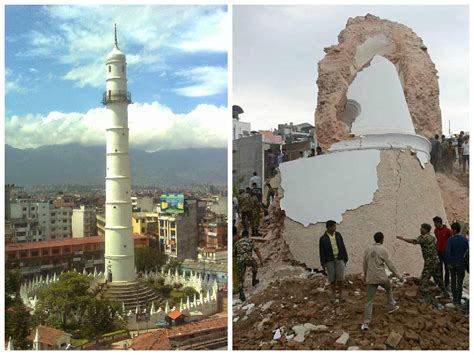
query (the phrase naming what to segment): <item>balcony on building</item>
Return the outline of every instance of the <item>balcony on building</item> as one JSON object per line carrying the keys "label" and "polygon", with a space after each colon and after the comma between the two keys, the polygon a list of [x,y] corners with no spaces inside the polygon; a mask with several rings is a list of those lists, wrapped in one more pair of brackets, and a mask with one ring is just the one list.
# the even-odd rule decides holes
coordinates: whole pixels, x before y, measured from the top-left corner
{"label": "balcony on building", "polygon": [[131,93],[127,91],[115,90],[109,90],[103,93],[102,104],[105,105],[111,103],[122,103],[127,102],[125,103],[131,104],[132,103],[131,98]]}

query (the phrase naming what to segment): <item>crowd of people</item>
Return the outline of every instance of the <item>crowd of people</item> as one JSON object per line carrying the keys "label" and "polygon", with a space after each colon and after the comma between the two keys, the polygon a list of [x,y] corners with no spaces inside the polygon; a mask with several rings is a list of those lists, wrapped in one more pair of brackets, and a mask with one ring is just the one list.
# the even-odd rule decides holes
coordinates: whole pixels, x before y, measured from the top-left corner
{"label": "crowd of people", "polygon": [[[240,189],[237,196],[233,197],[233,229],[234,243],[233,247],[234,267],[234,280],[238,281],[234,285],[234,289],[238,289],[242,301],[246,300],[243,286],[245,273],[247,267],[252,267],[252,285],[255,286],[258,282],[257,275],[258,265],[252,254],[255,252],[259,259],[261,264],[263,264],[263,260],[257,248],[254,247],[253,242],[249,236],[258,237],[262,236],[259,230],[260,221],[262,214],[266,215],[268,212],[268,208],[275,197],[277,192],[270,184],[270,178],[266,179],[264,186],[265,188],[265,201],[263,195],[262,177],[259,176],[257,172],[254,172],[249,180],[249,186],[244,189]],[[237,225],[237,221],[241,221],[238,229]],[[237,230],[242,230],[239,237]]]}
{"label": "crowd of people", "polygon": [[[421,298],[417,301],[421,303],[432,303],[434,299],[429,286],[430,280],[433,279],[442,294],[441,298],[445,300],[452,300],[456,308],[461,309],[462,291],[465,272],[469,270],[469,247],[467,238],[461,234],[461,225],[455,221],[449,229],[443,222],[438,216],[432,219],[435,225],[434,236],[430,234],[432,228],[430,224],[424,222],[420,228],[420,236],[410,239],[400,236],[395,237],[400,240],[416,245],[420,245],[424,262],[420,283]],[[372,317],[373,303],[376,291],[379,286],[385,290],[388,304],[387,312],[392,313],[400,309],[393,295],[391,284],[386,272],[387,267],[398,280],[402,278],[392,260],[388,249],[383,246],[384,238],[383,232],[374,233],[374,243],[365,249],[363,260],[363,268],[364,278],[367,285],[367,298],[365,306],[364,319],[361,329],[368,330]],[[344,302],[343,291],[344,272],[348,261],[348,256],[342,235],[336,231],[336,222],[329,219],[326,223],[326,230],[319,240],[320,262],[329,282],[331,293],[330,299],[333,304]],[[468,304],[463,310],[468,310]],[[449,284],[451,293],[449,295]]]}
{"label": "crowd of people", "polygon": [[453,138],[446,138],[445,135],[435,135],[431,141],[431,162],[436,172],[444,172],[450,174],[453,172],[453,165],[456,161],[459,167],[462,167],[464,174],[469,166],[469,136],[464,134],[462,130],[460,134]]}
{"label": "crowd of people", "polygon": [[[433,218],[434,236],[430,234],[432,227],[429,223],[423,223],[420,228],[420,235],[412,239],[396,236],[399,240],[416,245],[420,245],[424,262],[420,282],[420,303],[432,303],[434,299],[429,286],[430,280],[434,280],[444,300],[451,300],[460,311],[468,312],[468,302],[461,308],[463,284],[465,272],[469,270],[469,245],[465,229],[461,235],[461,225],[455,221],[450,228],[443,224],[441,217],[437,216]],[[289,160],[287,152],[284,148],[278,151],[267,150],[265,156],[265,182],[255,171],[250,179],[248,188],[240,190],[233,200],[233,226],[234,244],[233,248],[234,290],[238,290],[240,299],[245,302],[244,281],[247,267],[252,268],[252,286],[258,285],[258,264],[253,255],[255,252],[262,266],[264,261],[258,249],[250,238],[261,236],[259,230],[260,218],[267,210],[277,192],[270,184],[270,180],[276,173],[279,165]],[[389,251],[383,245],[385,236],[381,231],[373,235],[374,243],[365,249],[362,268],[367,286],[367,293],[362,330],[368,330],[372,318],[373,304],[376,292],[379,286],[385,290],[388,304],[387,312],[392,313],[400,309],[393,295],[390,280],[385,271],[387,267],[397,279],[403,278],[392,261]],[[319,240],[320,263],[330,285],[330,300],[332,304],[344,302],[343,289],[345,268],[348,262],[348,256],[343,237],[336,229],[336,222],[329,219],[326,223],[326,230]],[[436,135],[432,140],[431,162],[435,170],[452,174],[455,161],[465,172],[469,165],[469,137],[461,131],[456,140]],[[311,151],[308,157],[324,154],[319,146]],[[241,232],[239,237],[237,219],[241,222]],[[299,157],[304,158],[306,153],[300,150]],[[263,202],[263,186],[266,191]]]}

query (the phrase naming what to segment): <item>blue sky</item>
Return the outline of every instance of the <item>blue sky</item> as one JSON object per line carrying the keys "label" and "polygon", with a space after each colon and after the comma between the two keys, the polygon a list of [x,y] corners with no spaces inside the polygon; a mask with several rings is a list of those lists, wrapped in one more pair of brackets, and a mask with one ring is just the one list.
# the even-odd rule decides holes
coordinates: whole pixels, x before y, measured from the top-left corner
{"label": "blue sky", "polygon": [[147,150],[212,146],[226,147],[226,134],[228,22],[227,8],[222,6],[24,6],[9,5],[5,7],[5,39],[6,143],[21,148],[79,142],[83,144],[105,144],[105,110],[100,103],[102,93],[105,88],[105,57],[114,44],[114,23],[117,23],[119,48],[127,55],[128,69],[128,86],[134,104],[129,107],[130,114],[131,144]]}

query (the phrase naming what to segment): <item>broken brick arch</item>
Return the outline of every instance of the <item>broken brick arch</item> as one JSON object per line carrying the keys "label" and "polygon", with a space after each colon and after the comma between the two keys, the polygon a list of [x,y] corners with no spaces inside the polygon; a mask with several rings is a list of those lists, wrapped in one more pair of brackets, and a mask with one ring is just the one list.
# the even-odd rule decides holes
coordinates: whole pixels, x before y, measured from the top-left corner
{"label": "broken brick arch", "polygon": [[346,106],[346,96],[348,88],[359,72],[369,65],[375,55],[379,55],[384,57],[394,64],[397,69],[416,133],[429,139],[435,134],[441,132],[441,113],[439,105],[439,91],[437,71],[421,38],[409,28],[404,25],[368,14],[366,15],[348,19],[346,27],[338,36],[339,44],[324,49],[326,55],[318,64],[318,91],[317,106],[315,114],[315,122],[318,144],[326,149],[333,143],[350,138],[349,128],[341,119]]}

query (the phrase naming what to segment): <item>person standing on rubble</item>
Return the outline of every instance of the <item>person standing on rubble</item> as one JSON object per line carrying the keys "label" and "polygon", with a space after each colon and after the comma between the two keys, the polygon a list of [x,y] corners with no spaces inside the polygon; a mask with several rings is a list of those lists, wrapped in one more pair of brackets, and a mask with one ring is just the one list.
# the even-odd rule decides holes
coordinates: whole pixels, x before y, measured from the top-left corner
{"label": "person standing on rubble", "polygon": [[261,207],[261,194],[260,190],[255,188],[251,190],[250,195],[251,195],[252,205],[250,221],[253,236],[262,236],[259,232],[260,219]]}
{"label": "person standing on rubble", "polygon": [[380,286],[385,289],[388,303],[388,314],[392,313],[399,309],[394,299],[389,279],[385,271],[386,266],[396,277],[400,279],[400,276],[390,257],[387,249],[383,246],[384,236],[382,232],[377,232],[374,236],[375,243],[366,249],[364,255],[363,266],[364,278],[368,287],[367,292],[367,300],[365,306],[364,322],[361,329],[364,330],[368,330],[372,318],[373,302],[378,286]]}
{"label": "person standing on rubble", "polygon": [[250,224],[251,224],[253,204],[253,200],[250,194],[251,189],[247,186],[246,190],[241,192],[238,197],[238,204],[242,225],[244,230],[248,230]]}
{"label": "person standing on rubble", "polygon": [[[449,286],[450,274],[445,257],[446,248],[448,240],[453,234],[451,230],[447,226],[443,224],[442,218],[436,215],[433,220],[435,227],[434,232],[437,242],[437,252],[440,263],[440,276],[443,281],[443,273],[444,275],[444,285],[447,291]],[[443,272],[444,267],[444,274]]]}
{"label": "person standing on rubble", "polygon": [[443,297],[449,299],[449,295],[446,290],[442,281],[440,273],[440,262],[437,254],[436,243],[436,238],[429,234],[431,229],[431,225],[425,223],[420,226],[420,236],[414,239],[408,239],[398,235],[396,238],[411,244],[420,245],[424,260],[424,264],[421,277],[420,290],[422,297],[419,301],[421,303],[431,303],[432,299],[429,287],[429,282],[432,276],[437,285],[443,293]]}
{"label": "person standing on rubble", "polygon": [[451,287],[454,306],[460,307],[461,305],[463,282],[465,274],[465,257],[469,249],[469,245],[467,239],[460,234],[461,230],[461,227],[459,223],[453,223],[451,227],[454,234],[451,238],[448,239],[446,250],[446,259],[451,275]]}
{"label": "person standing on rubble", "polygon": [[263,264],[263,259],[258,248],[255,248],[252,241],[249,237],[248,231],[244,230],[241,235],[241,238],[234,244],[233,251],[236,259],[237,269],[237,276],[239,288],[239,298],[243,303],[246,299],[244,288],[245,274],[247,266],[252,268],[252,286],[256,286],[259,282],[258,278],[257,280],[258,265],[253,255],[254,251],[259,259],[261,267]]}
{"label": "person standing on rubble", "polygon": [[336,222],[332,220],[326,221],[326,232],[320,237],[319,242],[320,263],[323,268],[323,270],[327,275],[331,290],[331,303],[335,304],[338,302],[343,302],[344,300],[342,293],[342,284],[344,280],[344,275],[345,267],[348,261],[348,257],[342,236],[339,232],[336,232]]}

